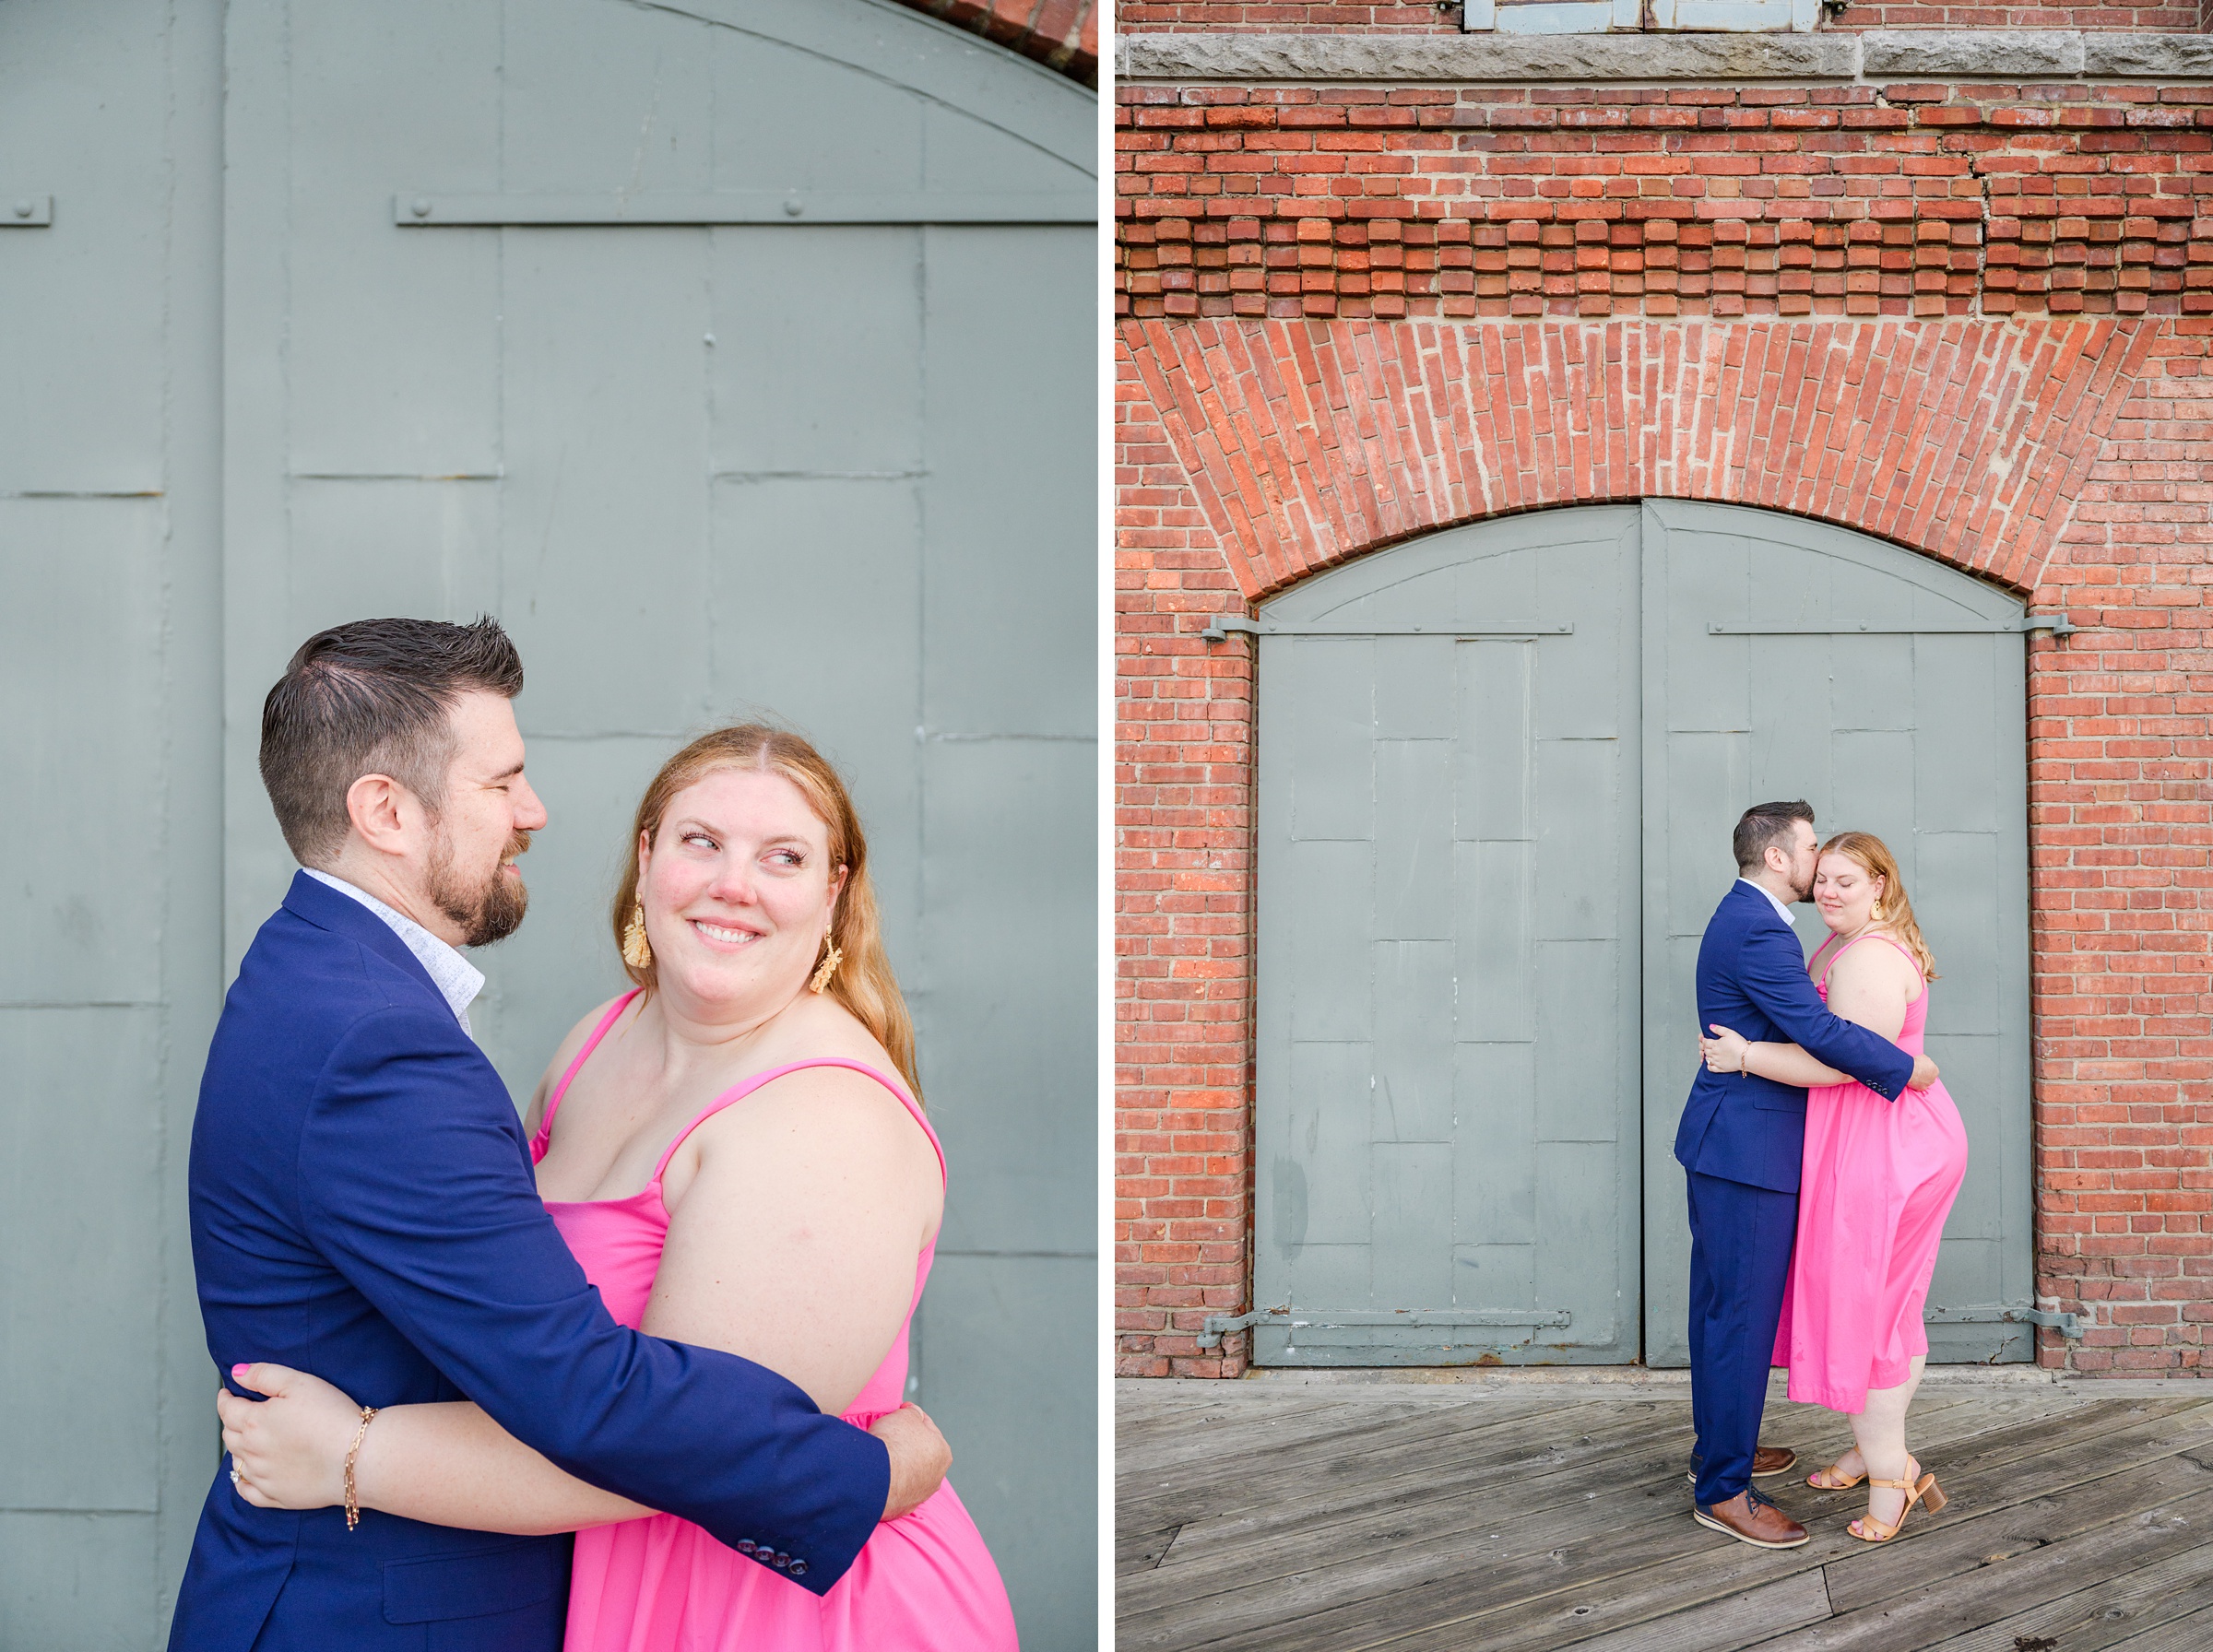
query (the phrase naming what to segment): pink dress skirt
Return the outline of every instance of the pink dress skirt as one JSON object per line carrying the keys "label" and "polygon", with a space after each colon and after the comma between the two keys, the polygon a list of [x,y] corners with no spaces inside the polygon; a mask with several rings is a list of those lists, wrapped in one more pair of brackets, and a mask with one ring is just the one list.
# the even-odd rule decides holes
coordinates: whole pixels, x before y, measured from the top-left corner
{"label": "pink dress skirt", "polygon": [[[1923,1092],[1908,1089],[1893,1103],[1856,1082],[1809,1089],[1797,1233],[1771,1363],[1789,1367],[1788,1398],[1852,1415],[1864,1410],[1868,1390],[1891,1388],[1908,1380],[1911,1359],[1928,1351],[1923,1312],[1946,1219],[1966,1174],[1969,1140],[1956,1106],[1940,1083]],[[1922,1055],[1930,993],[1927,985],[1909,1007],[1897,1043],[1911,1055]],[[1817,985],[1826,1001],[1828,971]]]}
{"label": "pink dress skirt", "polygon": [[[1012,1652],[1018,1640],[1008,1598],[988,1550],[950,1482],[909,1514],[880,1525],[846,1575],[822,1597],[735,1552],[692,1524],[667,1514],[582,1531],[576,1536],[564,1652]],[[546,1203],[550,1213],[615,1318],[635,1328],[643,1319],[670,1220],[661,1198],[662,1175],[676,1149],[701,1122],[775,1079],[804,1067],[842,1066],[874,1078],[901,1099],[943,1156],[925,1116],[901,1086],[871,1068],[842,1059],[794,1063],[755,1076],[716,1099],[669,1144],[643,1192],[624,1199]],[[934,1244],[918,1257],[914,1297],[890,1352],[843,1417],[863,1428],[901,1404],[909,1360],[908,1327],[930,1269]],[[544,1155],[562,1095],[634,993],[611,1008],[562,1078],[531,1147],[534,1162]]]}

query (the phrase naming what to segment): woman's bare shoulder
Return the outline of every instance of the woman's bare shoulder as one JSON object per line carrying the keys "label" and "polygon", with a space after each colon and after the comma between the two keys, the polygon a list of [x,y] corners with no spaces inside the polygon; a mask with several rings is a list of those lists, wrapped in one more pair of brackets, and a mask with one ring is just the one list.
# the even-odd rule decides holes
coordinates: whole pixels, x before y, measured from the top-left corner
{"label": "woman's bare shoulder", "polygon": [[[937,1153],[904,1096],[911,1093],[892,1057],[860,1022],[831,999],[811,1001],[779,1040],[769,1065],[797,1068],[764,1083],[740,1104],[725,1111],[730,1134],[752,1138],[748,1152],[764,1150],[770,1139],[782,1144],[780,1150],[801,1154],[829,1150],[846,1161],[880,1162],[885,1169],[928,1167],[933,1179],[937,1174]],[[851,1062],[870,1071],[831,1065],[798,1066],[801,1062]]]}
{"label": "woman's bare shoulder", "polygon": [[624,995],[619,994],[597,1005],[575,1022],[555,1047],[533,1093],[524,1122],[527,1132],[534,1134],[541,1122],[546,1103],[560,1077],[606,1015]]}
{"label": "woman's bare shoulder", "polygon": [[1849,946],[1837,956],[1831,970],[1832,984],[1866,990],[1895,985],[1909,1000],[1919,993],[1920,977],[1912,963],[1887,934],[1877,931],[1867,938],[1876,944]]}

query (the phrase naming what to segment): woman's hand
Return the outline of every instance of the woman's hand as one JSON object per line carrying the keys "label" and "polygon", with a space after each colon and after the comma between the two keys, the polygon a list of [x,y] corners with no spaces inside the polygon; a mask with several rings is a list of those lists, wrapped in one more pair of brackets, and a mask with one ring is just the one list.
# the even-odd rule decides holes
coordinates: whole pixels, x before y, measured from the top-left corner
{"label": "woman's hand", "polygon": [[1719,1073],[1738,1073],[1745,1070],[1745,1057],[1749,1044],[1741,1035],[1715,1022],[1709,1029],[1714,1037],[1700,1037],[1701,1055],[1708,1070]]}
{"label": "woman's hand", "polygon": [[234,1484],[245,1501],[264,1508],[309,1509],[342,1504],[344,1459],[361,1425],[361,1409],[345,1393],[319,1378],[276,1363],[234,1366],[231,1378],[241,1386],[271,1397],[256,1402],[219,1389],[217,1401],[224,1447],[231,1454]]}

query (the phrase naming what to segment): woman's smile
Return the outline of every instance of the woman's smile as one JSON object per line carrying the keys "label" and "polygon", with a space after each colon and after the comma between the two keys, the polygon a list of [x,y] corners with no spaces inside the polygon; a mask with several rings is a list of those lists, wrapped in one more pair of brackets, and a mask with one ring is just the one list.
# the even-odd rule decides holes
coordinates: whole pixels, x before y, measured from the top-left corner
{"label": "woman's smile", "polygon": [[688,921],[699,936],[713,945],[735,949],[743,947],[762,938],[761,932],[749,928],[717,924],[705,919],[692,918]]}

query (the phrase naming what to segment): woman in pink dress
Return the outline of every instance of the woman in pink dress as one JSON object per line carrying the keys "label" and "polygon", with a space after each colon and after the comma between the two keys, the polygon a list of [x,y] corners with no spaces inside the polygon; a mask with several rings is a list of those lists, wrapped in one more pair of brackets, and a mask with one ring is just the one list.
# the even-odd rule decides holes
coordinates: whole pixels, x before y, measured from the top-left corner
{"label": "woman in pink dress", "polygon": [[[1939,1510],[1945,1495],[1908,1450],[1904,1423],[1928,1351],[1923,1313],[1947,1216],[1965,1174],[1969,1145],[1958,1110],[1940,1083],[1888,1101],[1791,1044],[1748,1044],[1724,1030],[1705,1044],[1709,1065],[1808,1086],[1798,1226],[1773,1363],[1789,1367],[1789,1398],[1847,1414],[1856,1445],[1806,1483],[1823,1491],[1870,1485],[1868,1508],[1848,1529],[1864,1541],[1888,1541],[1916,1502]],[[1832,934],[1808,962],[1818,989],[1834,1012],[1922,1055],[1934,968],[1893,856],[1873,834],[1845,832],[1822,847],[1813,897]]]}
{"label": "woman in pink dress", "polygon": [[[929,1272],[942,1211],[943,1157],[917,1098],[911,1023],[883,951],[860,828],[839,776],[807,742],[750,724],[703,736],[666,763],[642,799],[612,927],[633,988],[585,1016],[557,1048],[527,1117],[541,1198],[615,1318],[654,1334],[728,1351],[781,1372],[832,1413],[863,1427],[903,1403],[910,1323]],[[821,1598],[684,1522],[575,1481],[511,1437],[471,1404],[389,1407],[362,1437],[355,1475],[361,1506],[473,1530],[577,1533],[564,1652],[1013,1652],[1017,1636],[1004,1588],[981,1537],[949,1482],[909,1513],[881,1525],[846,1575]],[[331,1438],[353,1439],[361,1414],[341,1391],[313,1377],[264,1364],[252,1380],[281,1398],[227,1411],[226,1443],[256,1487],[314,1483]]]}

